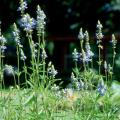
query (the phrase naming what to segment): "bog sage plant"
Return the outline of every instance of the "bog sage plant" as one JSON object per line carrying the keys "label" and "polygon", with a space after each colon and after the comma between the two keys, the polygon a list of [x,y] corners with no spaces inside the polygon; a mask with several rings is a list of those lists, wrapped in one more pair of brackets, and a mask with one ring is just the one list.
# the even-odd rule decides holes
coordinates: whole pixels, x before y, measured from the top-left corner
{"label": "bog sage plant", "polygon": [[[98,20],[96,35],[98,51],[98,56],[97,60],[98,66],[98,71],[94,67],[93,61],[94,61],[95,54],[92,49],[88,31],[84,31],[81,27],[78,34],[79,48],[74,48],[72,55],[73,61],[75,63],[69,79],[69,84],[63,87],[62,85],[61,79],[56,79],[58,72],[59,72],[51,61],[47,64],[47,60],[48,56],[46,50],[45,33],[45,29],[46,21],[45,23],[46,16],[44,12],[38,4],[36,11],[36,18],[34,18],[28,13],[25,12],[28,7],[27,2],[28,1],[20,0],[18,10],[21,16],[19,24],[13,23],[13,29],[12,34],[15,44],[16,48],[17,64],[17,69],[16,69],[10,65],[4,64],[4,61],[7,39],[2,35],[0,27],[0,94],[1,92],[0,101],[0,120],[48,120],[48,119],[52,120],[57,119],[55,120],[67,119],[65,120],[73,119],[77,120],[81,119],[86,120],[94,119],[117,120],[119,119],[120,107],[119,97],[118,95],[120,91],[118,89],[120,86],[118,85],[117,92],[115,92],[116,88],[114,84],[112,86],[113,79],[116,54],[116,49],[117,41],[113,33],[112,38],[112,52],[113,50],[112,64],[110,64],[108,60],[102,60],[102,56],[101,51],[103,48],[102,44],[103,38],[103,34],[102,32],[103,28],[102,24]],[[14,81],[13,86],[5,90],[4,77],[4,72],[13,76]],[[29,53],[31,54],[26,54],[24,42],[20,40],[22,40],[22,32],[26,33],[25,39],[28,43]],[[35,43],[34,38],[34,34],[37,33],[36,35],[38,40]],[[29,66],[27,65],[27,61],[29,61]],[[20,82],[24,79],[24,83]],[[105,72],[102,72],[102,67]]]}
{"label": "bog sage plant", "polygon": [[99,76],[100,74],[102,61],[101,56],[101,49],[103,49],[103,46],[101,44],[103,38],[102,29],[103,27],[99,20],[98,19],[97,27],[96,36],[99,50],[99,58],[98,62],[99,68]]}
{"label": "bog sage plant", "polygon": [[1,27],[0,30],[0,88],[2,88],[2,83],[4,88],[3,74],[3,70],[4,70],[3,66],[4,54],[6,47],[5,45],[7,41],[5,37],[3,36],[1,32]]}

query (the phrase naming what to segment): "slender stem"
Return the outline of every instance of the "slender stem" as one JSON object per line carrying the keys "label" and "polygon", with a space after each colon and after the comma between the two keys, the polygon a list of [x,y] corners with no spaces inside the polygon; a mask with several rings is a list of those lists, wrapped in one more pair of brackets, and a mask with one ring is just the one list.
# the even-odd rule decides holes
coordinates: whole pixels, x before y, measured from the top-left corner
{"label": "slender stem", "polygon": [[45,80],[45,60],[43,60],[43,77]]}
{"label": "slender stem", "polygon": [[28,35],[29,44],[31,53],[31,59],[32,59],[31,63],[35,62],[34,61],[33,58],[34,58],[33,54],[33,50],[32,41],[32,35],[30,35],[32,34]]}
{"label": "slender stem", "polygon": [[[83,50],[83,40],[80,41],[81,53]],[[83,61],[83,65],[85,72],[86,70],[86,65],[84,59]],[[82,52],[82,54],[83,54],[83,53]]]}
{"label": "slender stem", "polygon": [[78,68],[77,63],[77,61],[75,61],[75,68]]}
{"label": "slender stem", "polygon": [[26,86],[28,89],[27,78],[27,68],[24,60],[24,66],[25,78]]}
{"label": "slender stem", "polygon": [[19,88],[20,86],[20,73],[19,66],[20,68],[19,59],[20,59],[19,52],[19,46],[17,44],[17,61],[18,71],[17,72],[18,82]]}
{"label": "slender stem", "polygon": [[39,79],[40,81],[39,75],[39,71],[40,59],[40,53],[41,45],[40,41],[41,41],[40,35],[38,35],[38,45],[39,43],[38,48],[38,55],[37,58],[38,56],[36,67],[37,75],[38,87],[39,85]]}
{"label": "slender stem", "polygon": [[4,59],[3,61],[4,57],[4,53],[2,51],[2,55],[1,53],[2,57],[1,62],[1,69],[2,67],[1,72],[2,72],[1,76],[3,85],[3,89],[5,89],[5,84],[3,76],[3,65]]}
{"label": "slender stem", "polygon": [[100,76],[101,68],[101,53],[100,46],[100,42],[98,46],[99,48],[99,62],[98,60],[99,64],[99,74]]}
{"label": "slender stem", "polygon": [[45,48],[45,43],[44,34],[44,30],[42,33],[42,40],[43,48]]}
{"label": "slender stem", "polygon": [[[42,33],[42,48],[44,49],[45,48],[45,44],[44,35],[44,30]],[[43,63],[43,77],[45,80],[45,59],[42,59]]]}
{"label": "slender stem", "polygon": [[106,80],[106,84],[108,84],[108,79],[107,70],[105,70],[105,74]]}
{"label": "slender stem", "polygon": [[37,119],[38,115],[38,97],[37,90],[35,90],[35,101],[33,102],[35,102],[34,106],[35,104],[34,108],[35,106],[36,118],[37,120],[38,118]]}
{"label": "slender stem", "polygon": [[39,42],[38,51],[38,60],[37,61],[39,66],[40,62],[40,51],[41,45],[40,40],[41,42],[40,35],[38,35],[38,44]]}
{"label": "slender stem", "polygon": [[2,57],[1,52],[1,48],[0,51],[0,84],[1,96],[2,98],[2,66],[1,61]]}
{"label": "slender stem", "polygon": [[115,48],[113,48],[113,59],[112,64],[112,68],[114,71],[114,66],[115,60],[115,56],[116,52],[115,54]]}
{"label": "slender stem", "polygon": [[84,71],[86,71],[86,65],[84,59],[83,62]]}
{"label": "slender stem", "polygon": [[[32,79],[32,83],[35,85],[35,71],[34,73],[35,67],[34,54],[34,49],[33,51],[34,47],[32,43],[32,33],[28,33],[30,34],[27,34],[29,44],[31,53],[31,57],[30,60],[32,67],[32,73],[33,71],[32,75],[33,73]],[[35,86],[34,86],[34,87],[35,87]]]}
{"label": "slender stem", "polygon": [[81,52],[83,48],[83,40],[81,40],[80,42]]}

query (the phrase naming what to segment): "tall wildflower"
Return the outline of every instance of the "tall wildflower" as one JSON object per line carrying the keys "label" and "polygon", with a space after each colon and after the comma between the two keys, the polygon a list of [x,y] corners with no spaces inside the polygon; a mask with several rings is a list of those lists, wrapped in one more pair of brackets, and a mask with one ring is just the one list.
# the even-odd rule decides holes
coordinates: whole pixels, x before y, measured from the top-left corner
{"label": "tall wildflower", "polygon": [[101,66],[102,62],[101,57],[101,49],[103,49],[103,46],[101,44],[103,38],[102,29],[103,27],[99,20],[98,19],[97,27],[96,36],[98,45],[99,53],[99,58],[98,62],[99,68],[99,76],[100,74]]}
{"label": "tall wildflower", "polygon": [[113,48],[112,46],[113,50],[113,61],[112,66],[114,69],[114,63],[116,54],[116,50],[115,52],[117,41],[114,34],[112,34],[112,44]]}
{"label": "tall wildflower", "polygon": [[108,70],[108,66],[106,61],[104,61],[104,68],[106,72]]}
{"label": "tall wildflower", "polygon": [[77,90],[79,90],[83,89],[84,85],[83,81],[82,80],[78,80],[78,77],[77,79],[72,71],[71,78],[71,80],[72,86],[70,86]]}
{"label": "tall wildflower", "polygon": [[105,72],[106,82],[108,82],[108,65],[106,61],[104,61],[104,68]]}
{"label": "tall wildflower", "polygon": [[5,37],[1,34],[1,27],[0,30],[0,58],[3,57],[4,52],[6,48],[5,43],[6,45],[7,41]]}
{"label": "tall wildflower", "polygon": [[81,52],[83,48],[83,44],[84,36],[82,28],[81,27],[78,35],[78,39],[80,40]]}
{"label": "tall wildflower", "polygon": [[20,48],[21,50],[23,46],[21,45],[20,40],[20,32],[15,23],[14,22],[13,29],[13,36],[16,43],[17,52],[16,50],[17,56],[17,65],[18,69],[17,71],[18,81],[19,86],[20,84],[20,68],[19,70],[20,66]]}
{"label": "tall wildflower", "polygon": [[31,16],[27,13],[28,14],[24,14],[21,19],[20,21],[21,25],[21,26],[24,30],[26,33],[26,37],[27,35],[29,43],[31,54],[32,62],[34,62],[34,58],[36,58],[32,56],[36,55],[34,53],[34,49],[32,48],[34,48],[32,36],[33,29],[35,28],[36,24],[36,20],[34,18],[30,17]]}
{"label": "tall wildflower", "polygon": [[20,42],[20,32],[15,23],[13,25],[13,35],[16,45],[19,45],[17,46],[22,47],[21,43]]}
{"label": "tall wildflower", "polygon": [[20,22],[21,27],[23,27],[25,32],[28,34],[32,32],[36,25],[36,21],[33,17],[32,19],[28,13],[26,14],[24,14],[21,19]]}
{"label": "tall wildflower", "polygon": [[0,52],[3,53],[4,53],[4,52],[6,48],[5,43],[6,45],[7,40],[6,39],[3,35],[0,35]]}
{"label": "tall wildflower", "polygon": [[94,54],[91,50],[89,40],[89,35],[87,31],[86,31],[84,35],[85,40],[85,44],[86,54],[87,58],[92,59],[92,58],[94,55]]}
{"label": "tall wildflower", "polygon": [[45,49],[42,50],[42,55],[41,55],[43,62],[47,57],[47,55]]}
{"label": "tall wildflower", "polygon": [[[6,45],[7,41],[5,37],[1,34],[1,26],[0,27],[0,53],[3,54],[6,48],[5,43]],[[1,25],[1,21],[0,24]],[[1,56],[0,55],[0,57],[1,57]]]}
{"label": "tall wildflower", "polygon": [[[0,27],[0,88],[2,88],[2,82],[4,86],[3,75],[3,62],[4,54],[6,47],[5,45],[7,42],[6,38],[1,34],[1,26]],[[0,24],[1,25],[1,22]]]}
{"label": "tall wildflower", "polygon": [[20,59],[23,61],[25,61],[27,57],[25,55],[22,49],[20,49]]}
{"label": "tall wildflower", "polygon": [[28,7],[27,6],[27,2],[23,0],[20,0],[19,4],[20,2],[20,6],[18,7],[18,11],[22,12],[21,13],[21,16],[23,16],[25,12],[25,11]]}
{"label": "tall wildflower", "polygon": [[42,11],[39,5],[37,7],[37,19],[36,24],[37,34],[40,35],[42,35],[40,34],[44,32],[45,24],[46,24],[45,21],[46,16],[43,10]]}
{"label": "tall wildflower", "polygon": [[51,62],[49,62],[47,71],[49,76],[53,77],[54,78],[57,74],[58,73],[56,69],[55,71],[54,64],[53,66]]}
{"label": "tall wildflower", "polygon": [[107,90],[106,85],[105,85],[103,80],[101,80],[97,87],[97,89],[100,95],[103,96],[105,95],[106,91]]}
{"label": "tall wildflower", "polygon": [[80,54],[81,53],[77,52],[76,48],[75,48],[72,54],[73,59],[74,61],[78,61],[80,58]]}

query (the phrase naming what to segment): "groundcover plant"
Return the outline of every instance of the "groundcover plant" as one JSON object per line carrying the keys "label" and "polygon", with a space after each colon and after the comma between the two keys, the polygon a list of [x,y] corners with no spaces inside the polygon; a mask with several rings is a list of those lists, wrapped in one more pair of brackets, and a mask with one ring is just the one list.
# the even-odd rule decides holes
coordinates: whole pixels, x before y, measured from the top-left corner
{"label": "groundcover plant", "polygon": [[[102,32],[103,27],[99,20],[97,26],[96,36],[98,51],[98,61],[97,59],[98,67],[98,71],[94,69],[94,55],[95,55],[90,46],[89,38],[89,34],[87,31],[83,32],[82,27],[79,32],[78,39],[81,46],[77,49],[75,48],[72,54],[74,65],[72,73],[71,72],[70,83],[64,89],[58,84],[54,84],[61,79],[56,79],[57,71],[51,61],[47,64],[46,60],[47,58],[47,54],[45,50],[46,43],[44,39],[45,33],[45,20],[46,16],[42,9],[41,9],[39,5],[37,7],[36,14],[37,18],[32,18],[29,13],[26,13],[27,5],[26,1],[21,0],[18,10],[21,14],[21,19],[19,20],[19,24],[13,23],[13,30],[11,34],[14,40],[16,46],[17,64],[17,69],[10,65],[4,65],[5,52],[7,48],[7,40],[2,34],[0,29],[0,120],[119,120],[120,118],[120,86],[118,82],[114,82],[113,75],[116,53],[116,47],[117,41],[113,33],[111,38],[112,48],[113,53],[112,60],[112,64],[108,64],[110,63],[102,60],[101,54],[102,48],[103,50],[102,41],[104,36]],[[4,72],[13,76],[13,84],[10,88],[6,89],[4,81]],[[26,35],[25,38],[29,45],[30,57],[26,56],[24,52],[25,48],[21,41],[23,31]],[[33,38],[34,30],[38,39],[36,43],[33,40]],[[24,74],[25,82],[21,84],[21,78],[20,80],[22,74]],[[27,58],[30,62],[30,65],[27,67],[26,63]],[[104,72],[100,71],[103,67]],[[21,69],[20,63],[22,63],[22,67]]]}

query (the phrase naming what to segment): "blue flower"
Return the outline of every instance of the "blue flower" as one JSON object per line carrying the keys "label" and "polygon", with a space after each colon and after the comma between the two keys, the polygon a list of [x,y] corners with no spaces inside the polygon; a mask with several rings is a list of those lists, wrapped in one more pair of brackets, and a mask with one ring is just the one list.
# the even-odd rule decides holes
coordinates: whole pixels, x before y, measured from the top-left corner
{"label": "blue flower", "polygon": [[20,23],[21,27],[22,27],[25,29],[23,30],[29,33],[32,32],[33,28],[35,28],[36,24],[36,21],[33,17],[32,19],[29,14],[26,14],[21,18]]}
{"label": "blue flower", "polygon": [[[90,51],[85,52],[83,49],[82,51],[80,60],[84,62],[91,62],[92,60],[93,53]],[[90,52],[90,53],[89,54],[89,52]]]}
{"label": "blue flower", "polygon": [[103,81],[103,79],[98,85],[97,89],[100,95],[103,96],[104,96],[107,89],[106,90],[106,86]]}
{"label": "blue flower", "polygon": [[13,32],[13,36],[15,41],[18,46],[22,45],[20,43],[20,34],[19,36],[20,32],[15,23],[14,22],[13,28],[14,28]]}
{"label": "blue flower", "polygon": [[27,2],[22,0],[20,2],[20,8],[19,6],[18,11],[25,11],[25,9],[29,8],[27,6]]}
{"label": "blue flower", "polygon": [[89,44],[87,44],[85,45],[86,51],[86,55],[88,58],[92,58],[94,55],[94,53],[92,52]]}

